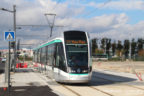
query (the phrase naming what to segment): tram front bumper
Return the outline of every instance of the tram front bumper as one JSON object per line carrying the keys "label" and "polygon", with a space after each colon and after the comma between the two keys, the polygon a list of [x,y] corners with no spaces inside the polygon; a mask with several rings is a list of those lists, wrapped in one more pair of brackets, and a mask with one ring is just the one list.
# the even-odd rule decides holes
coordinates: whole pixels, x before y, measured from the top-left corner
{"label": "tram front bumper", "polygon": [[69,81],[67,82],[72,83],[88,83],[89,82],[91,78],[90,74],[69,74]]}

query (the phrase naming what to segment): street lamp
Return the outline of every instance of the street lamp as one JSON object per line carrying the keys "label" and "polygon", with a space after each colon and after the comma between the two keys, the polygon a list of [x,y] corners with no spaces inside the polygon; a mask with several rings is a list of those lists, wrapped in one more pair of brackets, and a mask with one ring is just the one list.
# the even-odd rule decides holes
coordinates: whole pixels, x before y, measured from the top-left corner
{"label": "street lamp", "polygon": [[[52,35],[53,28],[54,26],[55,18],[56,14],[51,13],[47,13],[43,15],[47,16],[46,17],[48,23],[51,31],[50,32],[50,38]],[[51,24],[48,18],[48,14],[49,16],[53,16],[53,20]]]}
{"label": "street lamp", "polygon": [[[13,5],[13,10],[9,10],[4,8],[0,8],[0,10],[5,11],[12,13],[13,13],[13,29],[15,33],[15,38],[14,51],[14,65],[13,63],[14,67],[14,71],[15,70],[16,62],[16,5]],[[11,87],[10,82],[10,56],[11,55],[9,55],[9,63],[8,68],[9,72],[8,73],[8,96],[10,96],[10,85]],[[9,43],[9,50],[10,50],[10,42]],[[10,51],[9,51],[9,54],[10,54]]]}
{"label": "street lamp", "polygon": [[14,68],[15,70],[16,60],[16,5],[13,5],[13,10],[9,10],[4,8],[0,8],[0,10],[5,11],[12,13],[13,13],[13,30],[15,33],[15,40],[14,53]]}

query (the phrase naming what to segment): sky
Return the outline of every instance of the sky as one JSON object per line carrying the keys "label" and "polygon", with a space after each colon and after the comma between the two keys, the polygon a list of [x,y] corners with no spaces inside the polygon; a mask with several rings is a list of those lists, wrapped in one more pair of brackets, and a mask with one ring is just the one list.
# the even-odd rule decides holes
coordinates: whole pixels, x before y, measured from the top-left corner
{"label": "sky", "polygon": [[[66,30],[80,30],[85,31],[89,33],[91,38],[102,38],[104,37],[111,38],[114,40],[121,40],[135,38],[135,39],[140,38],[144,38],[144,0],[0,0],[0,8],[5,8],[11,10],[13,10],[13,5],[16,5],[16,21],[17,25],[47,25],[45,26],[21,26],[21,29],[17,29],[16,33],[17,37],[17,41],[19,39],[22,44],[38,44],[43,42],[47,40],[48,37],[50,32],[50,28],[48,26],[48,22],[44,14],[49,13],[50,13],[56,14],[55,21],[55,25],[60,27],[54,27],[53,35],[54,35]],[[0,10],[0,49],[3,48],[7,48],[8,46],[8,42],[4,40],[4,32],[9,30],[13,31],[13,14],[5,11]],[[53,18],[52,16],[48,16],[49,23],[50,22],[52,22]],[[23,47],[27,47],[25,46],[20,46]]]}

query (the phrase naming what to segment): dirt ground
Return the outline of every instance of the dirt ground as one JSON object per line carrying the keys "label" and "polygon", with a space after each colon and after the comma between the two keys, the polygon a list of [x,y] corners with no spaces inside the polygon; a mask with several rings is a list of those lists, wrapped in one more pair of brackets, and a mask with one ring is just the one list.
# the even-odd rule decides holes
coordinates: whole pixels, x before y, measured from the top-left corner
{"label": "dirt ground", "polygon": [[119,72],[133,73],[137,72],[135,73],[140,73],[144,74],[144,62],[140,62],[130,61],[123,61],[125,62],[121,61],[115,61],[117,62],[108,61],[93,61],[93,68],[96,69],[101,69],[114,71]]}

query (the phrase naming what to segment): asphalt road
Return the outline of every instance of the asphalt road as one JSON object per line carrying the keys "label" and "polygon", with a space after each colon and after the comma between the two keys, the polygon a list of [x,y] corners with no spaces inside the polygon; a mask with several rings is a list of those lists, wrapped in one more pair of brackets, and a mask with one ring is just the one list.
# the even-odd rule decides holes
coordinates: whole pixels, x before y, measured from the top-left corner
{"label": "asphalt road", "polygon": [[[68,84],[58,83],[56,82],[47,75],[50,73],[44,71],[39,73],[39,71],[34,68],[21,68],[16,70],[16,72],[11,74],[12,82],[11,95],[9,96],[59,96],[57,95],[62,96],[144,96],[144,82],[139,80],[135,74],[119,72],[112,71],[99,69],[93,69],[93,72],[91,82],[90,80],[89,84]],[[5,86],[1,86],[0,91],[0,96],[8,96],[7,92],[2,88]],[[4,77],[1,73],[0,78],[4,78]],[[0,86],[2,83],[1,81]]]}
{"label": "asphalt road", "polygon": [[[10,96],[59,96],[51,91],[53,90],[48,87],[48,86],[23,86],[19,87],[12,87],[10,92]],[[7,91],[2,88],[0,88],[0,96],[8,96],[8,91]]]}

